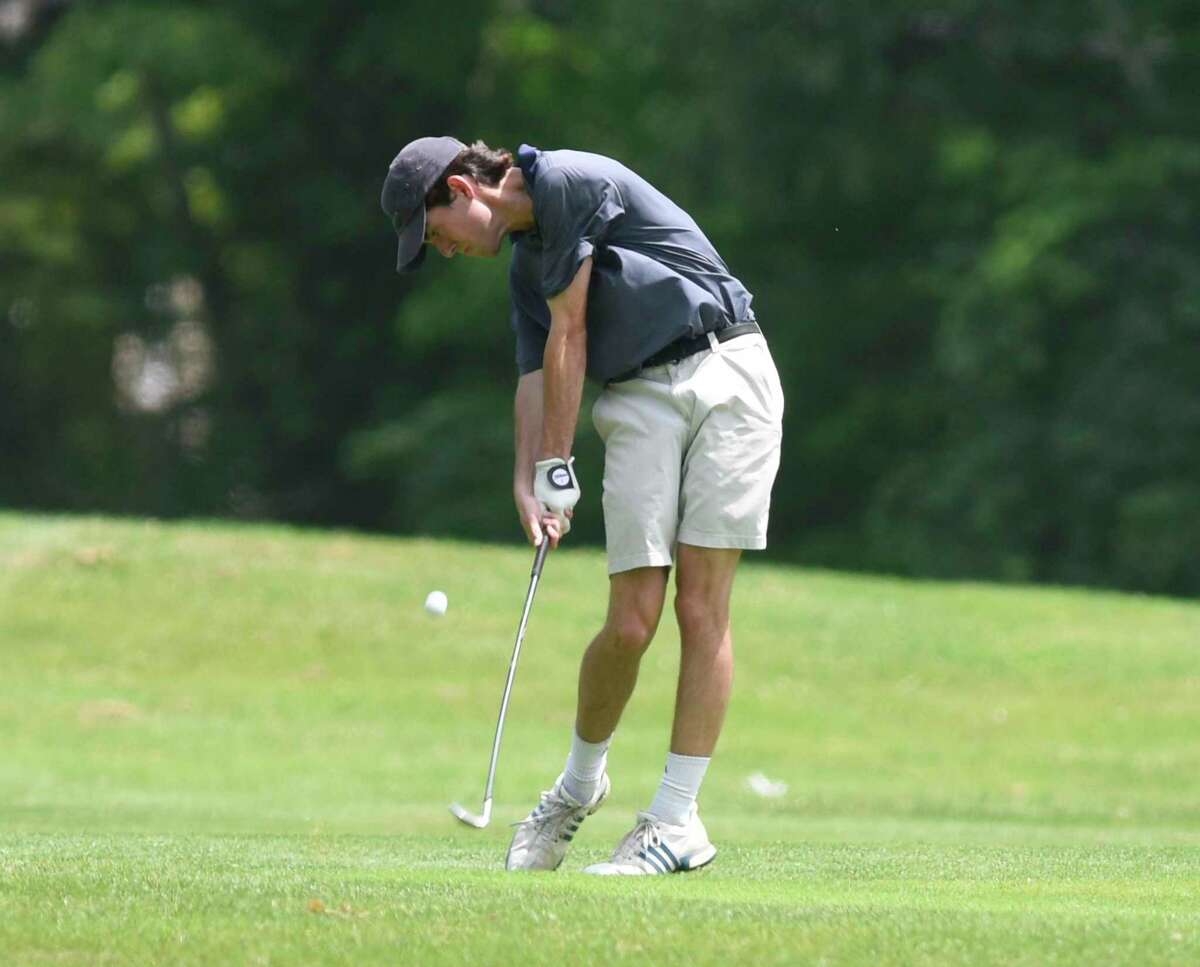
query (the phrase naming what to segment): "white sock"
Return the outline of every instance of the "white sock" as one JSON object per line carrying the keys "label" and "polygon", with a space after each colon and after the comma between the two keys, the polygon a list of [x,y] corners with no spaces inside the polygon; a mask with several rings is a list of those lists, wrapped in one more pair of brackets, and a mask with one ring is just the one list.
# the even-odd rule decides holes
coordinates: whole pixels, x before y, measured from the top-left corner
{"label": "white sock", "polygon": [[668,752],[666,768],[657,793],[648,811],[663,822],[672,825],[681,825],[687,821],[710,762],[710,757],[686,756]]}
{"label": "white sock", "polygon": [[581,803],[589,803],[599,788],[605,769],[608,749],[611,742],[611,737],[599,743],[588,743],[574,733],[572,746],[564,771],[563,787],[568,794]]}

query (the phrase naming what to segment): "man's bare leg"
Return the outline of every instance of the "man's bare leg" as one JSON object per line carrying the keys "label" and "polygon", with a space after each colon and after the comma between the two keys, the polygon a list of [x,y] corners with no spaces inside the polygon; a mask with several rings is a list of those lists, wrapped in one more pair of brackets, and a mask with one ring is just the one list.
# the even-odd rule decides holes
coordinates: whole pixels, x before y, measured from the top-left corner
{"label": "man's bare leg", "polygon": [[663,607],[668,569],[664,567],[647,567],[619,573],[611,577],[608,615],[604,626],[585,652],[580,669],[576,726],[563,775],[563,789],[578,802],[591,802],[603,782],[610,740],[637,681],[639,663],[656,630]]}
{"label": "man's bare leg", "polygon": [[645,567],[615,574],[610,579],[610,595],[608,613],[605,625],[586,650],[580,668],[576,730],[580,738],[591,743],[605,742],[612,735],[637,681],[639,664],[656,631],[665,600],[668,567]]}
{"label": "man's bare leg", "polygon": [[732,685],[733,661],[729,606],[734,575],[741,551],[734,549],[712,549],[680,544],[677,553],[677,591],[675,605],[681,636],[681,657],[671,744],[662,780],[648,812],[671,826],[686,826],[692,831],[684,840],[701,844],[705,852],[711,848],[702,827],[693,822],[694,806],[724,721]]}
{"label": "man's bare leg", "polygon": [[634,569],[611,577],[608,615],[604,627],[591,643],[581,662],[576,730],[561,782],[543,795],[540,804],[517,826],[506,860],[506,869],[556,869],[561,862],[580,823],[600,806],[609,792],[605,772],[608,744],[635,685],[640,661],[658,626],[665,598],[668,567]]}
{"label": "man's bare leg", "polygon": [[715,748],[724,720],[733,682],[733,654],[730,624],[730,600],[735,573],[741,554],[740,549],[716,549],[680,544],[677,551],[677,591],[675,605],[681,640],[681,658],[670,750],[678,755],[710,757]]}

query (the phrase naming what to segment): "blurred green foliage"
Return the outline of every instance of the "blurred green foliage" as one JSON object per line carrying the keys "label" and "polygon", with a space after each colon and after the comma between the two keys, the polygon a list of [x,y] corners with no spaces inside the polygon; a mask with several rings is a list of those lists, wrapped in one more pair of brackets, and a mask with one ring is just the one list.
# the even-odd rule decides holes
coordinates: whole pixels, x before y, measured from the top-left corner
{"label": "blurred green foliage", "polygon": [[[772,520],[773,553],[820,564],[921,574],[1089,583],[1185,594],[1200,593],[1200,17],[1184,2],[877,2],[476,0],[440,11],[406,4],[139,1],[28,3],[30,21],[0,42],[0,503],[172,515],[232,515],[509,539],[517,533],[510,501],[512,354],[504,260],[430,265],[414,279],[394,275],[392,233],[376,202],[385,167],[402,144],[426,133],[599,151],[626,161],[691,211],[754,294],[788,392],[788,425]],[[600,540],[600,449],[583,412],[577,449],[585,494],[573,540]]]}

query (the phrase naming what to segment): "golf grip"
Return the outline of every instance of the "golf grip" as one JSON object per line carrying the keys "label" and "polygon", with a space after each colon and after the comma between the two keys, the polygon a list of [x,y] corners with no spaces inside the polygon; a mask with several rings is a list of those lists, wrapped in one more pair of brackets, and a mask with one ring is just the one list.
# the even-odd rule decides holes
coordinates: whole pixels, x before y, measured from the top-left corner
{"label": "golf grip", "polygon": [[484,808],[486,813],[493,797],[493,788],[504,723],[523,639],[536,590],[550,543],[549,539],[544,535],[536,553],[531,574],[531,578],[508,672],[496,728],[484,800]]}
{"label": "golf grip", "polygon": [[531,574],[532,577],[540,577],[545,559],[550,546],[549,540],[544,538],[542,542],[537,549]]}

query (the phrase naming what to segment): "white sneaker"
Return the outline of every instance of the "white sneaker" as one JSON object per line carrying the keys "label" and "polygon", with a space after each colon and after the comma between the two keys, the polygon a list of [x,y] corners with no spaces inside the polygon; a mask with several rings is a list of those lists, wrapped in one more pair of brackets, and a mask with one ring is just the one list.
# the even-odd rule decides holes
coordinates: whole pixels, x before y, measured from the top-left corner
{"label": "white sneaker", "polygon": [[585,873],[604,875],[647,875],[682,872],[696,869],[709,863],[716,856],[716,848],[712,845],[694,803],[688,819],[684,824],[677,826],[666,824],[650,813],[639,812],[637,825],[618,845],[610,861],[592,865],[584,869]]}
{"label": "white sneaker", "polygon": [[612,785],[606,772],[594,797],[588,803],[582,803],[570,796],[563,788],[563,775],[559,776],[551,790],[542,793],[538,804],[524,820],[514,824],[516,828],[506,859],[506,870],[555,870],[562,862],[573,838],[583,820],[597,810],[609,794]]}

